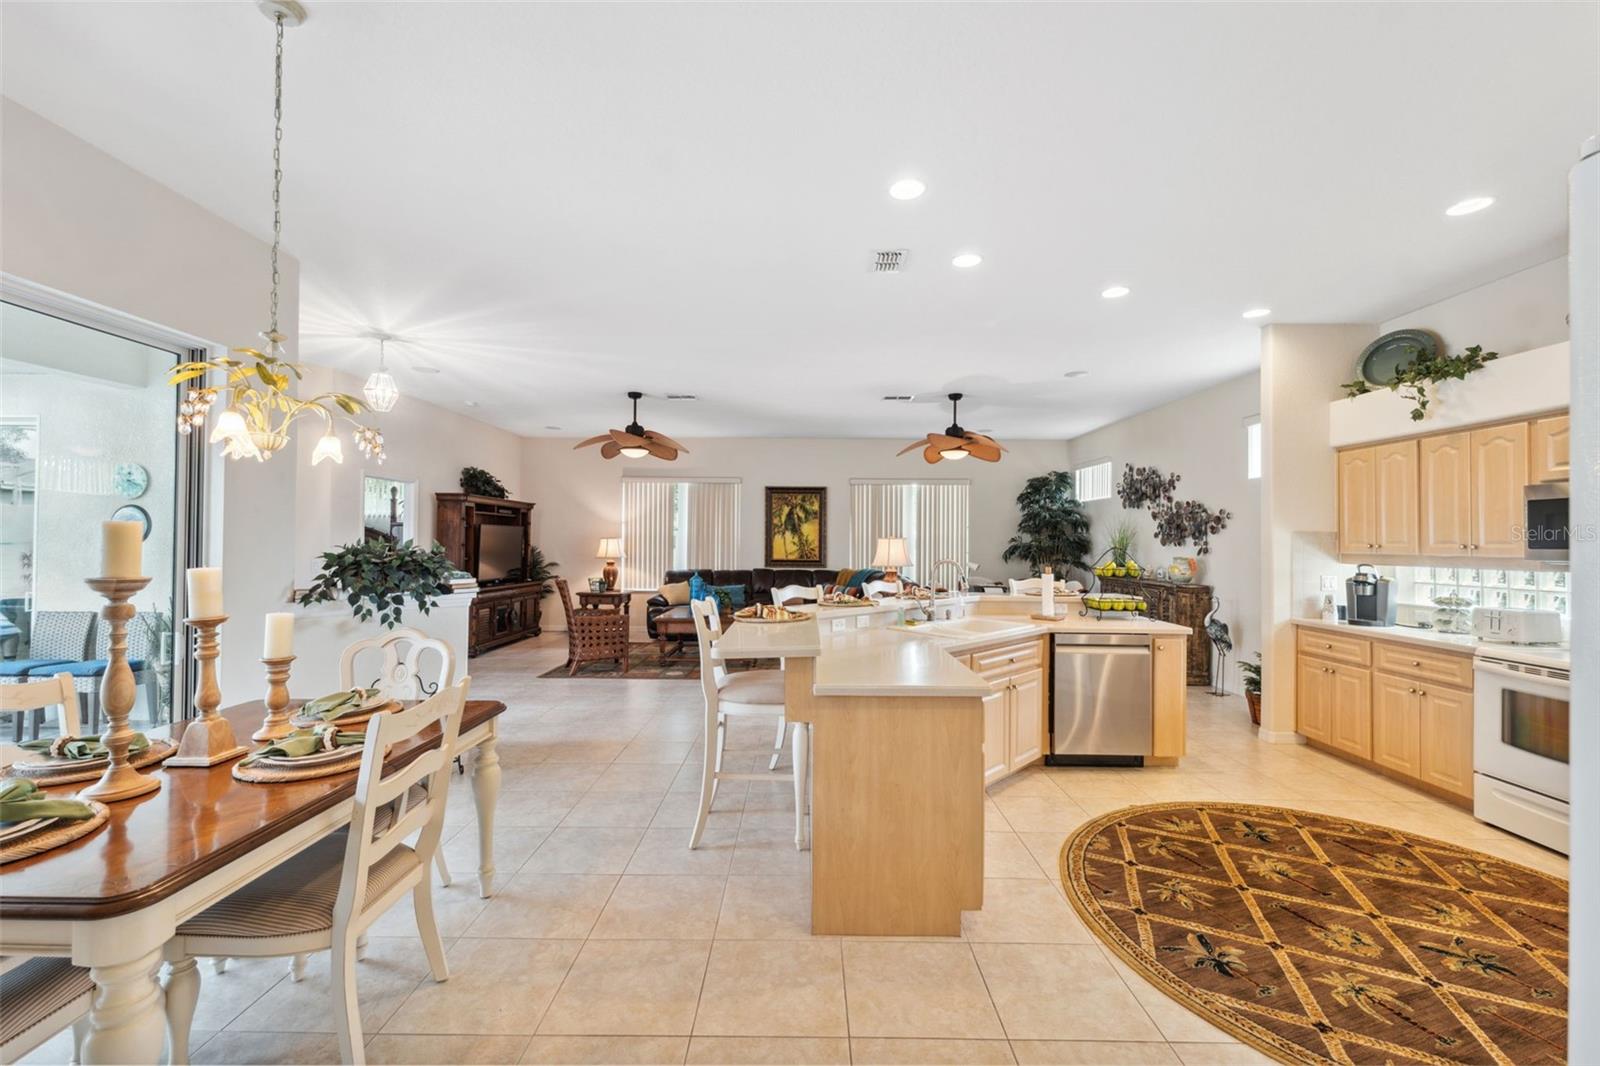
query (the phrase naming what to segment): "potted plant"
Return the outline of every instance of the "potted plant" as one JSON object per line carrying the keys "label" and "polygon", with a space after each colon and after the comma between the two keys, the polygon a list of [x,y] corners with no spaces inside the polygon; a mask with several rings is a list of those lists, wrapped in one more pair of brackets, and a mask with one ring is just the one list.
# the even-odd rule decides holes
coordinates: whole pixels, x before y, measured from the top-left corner
{"label": "potted plant", "polygon": [[1037,575],[1048,565],[1059,578],[1065,579],[1070,568],[1085,569],[1084,557],[1090,551],[1089,520],[1076,496],[1072,473],[1062,471],[1054,471],[1028,479],[1017,499],[1020,514],[1017,534],[1013,536],[1002,554],[1003,561],[1022,560],[1028,564],[1032,574]]}
{"label": "potted plant", "polygon": [[303,606],[344,598],[357,620],[368,621],[375,617],[388,629],[401,622],[402,609],[408,596],[422,613],[427,614],[447,588],[453,568],[440,545],[425,551],[409,541],[397,544],[383,539],[352,543],[322,554],[322,568],[311,586],[297,601]]}
{"label": "potted plant", "polygon": [[526,580],[537,583],[539,587],[539,594],[541,598],[550,591],[554,576],[554,571],[560,564],[547,561],[538,545],[529,548],[529,562]]}
{"label": "potted plant", "polygon": [[1261,653],[1257,651],[1254,655],[1254,662],[1240,660],[1238,665],[1243,675],[1243,687],[1253,726],[1259,727],[1261,718],[1261,695],[1262,673]]}
{"label": "potted plant", "polygon": [[460,476],[460,485],[463,491],[471,495],[502,499],[508,498],[508,491],[498,478],[484,469],[472,466],[462,468]]}

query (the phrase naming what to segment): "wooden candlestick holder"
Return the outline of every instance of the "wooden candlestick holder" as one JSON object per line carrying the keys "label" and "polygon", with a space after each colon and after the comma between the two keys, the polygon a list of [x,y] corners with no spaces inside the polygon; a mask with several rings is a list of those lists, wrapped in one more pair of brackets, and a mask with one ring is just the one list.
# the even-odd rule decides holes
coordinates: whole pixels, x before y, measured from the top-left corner
{"label": "wooden candlestick holder", "polygon": [[268,686],[265,702],[268,712],[261,725],[252,735],[254,741],[270,742],[285,737],[294,732],[289,711],[290,696],[287,684],[294,655],[281,658],[261,659],[266,668]]}
{"label": "wooden candlestick holder", "polygon": [[137,696],[135,681],[127,657],[127,625],[137,612],[129,599],[148,585],[148,577],[125,578],[101,577],[86,579],[88,586],[108,601],[99,614],[111,628],[109,664],[101,682],[100,701],[110,726],[101,740],[109,753],[109,762],[100,779],[80,792],[80,796],[108,802],[132,798],[161,788],[161,779],[140,772],[131,765],[128,750],[135,734],[128,722]]}
{"label": "wooden candlestick holder", "polygon": [[216,661],[220,654],[218,629],[227,620],[227,615],[208,618],[188,618],[184,622],[196,631],[194,656],[201,672],[194,702],[201,715],[187,724],[180,739],[178,752],[166,762],[169,767],[208,767],[247,754],[248,748],[239,744],[229,722],[218,713],[221,698],[216,669]]}

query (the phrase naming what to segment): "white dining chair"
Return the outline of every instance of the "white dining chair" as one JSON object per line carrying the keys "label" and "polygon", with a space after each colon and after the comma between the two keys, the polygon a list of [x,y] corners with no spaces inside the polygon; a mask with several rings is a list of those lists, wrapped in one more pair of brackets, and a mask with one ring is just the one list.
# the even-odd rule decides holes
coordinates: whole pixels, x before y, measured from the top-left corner
{"label": "white dining chair", "polygon": [[[0,713],[14,713],[20,715],[17,732],[20,740],[20,724],[31,712],[56,707],[57,736],[79,736],[81,730],[78,701],[73,677],[63,671],[51,677],[0,686]],[[0,757],[12,763],[21,756],[21,749],[0,743]],[[38,730],[36,724],[32,732],[36,737]]]}
{"label": "white dining chair", "polygon": [[778,716],[781,729],[785,722],[784,677],[781,671],[751,671],[729,674],[713,651],[721,632],[718,612],[708,601],[691,601],[696,630],[702,687],[705,699],[704,762],[699,806],[689,846],[698,848],[720,780],[793,780],[796,812],[796,848],[805,847],[806,792],[809,775],[809,726],[796,723],[793,734],[793,774],[774,777],[771,773],[747,773],[723,771],[722,767],[728,719],[739,716]]}
{"label": "white dining chair", "polygon": [[15,1063],[69,1025],[73,1031],[72,1063],[77,1063],[88,1028],[88,1016],[94,987],[88,968],[75,966],[66,958],[42,957],[0,957],[0,1043],[0,1063]]}
{"label": "white dining chair", "polygon": [[898,595],[901,590],[900,582],[883,580],[874,580],[863,583],[862,588],[863,594],[866,598],[871,599],[881,596],[891,596]]}
{"label": "white dining chair", "polygon": [[[1009,593],[1015,595],[1025,594],[1032,595],[1038,595],[1042,593],[1044,583],[1042,577],[1033,577],[1025,579],[1008,579]],[[1074,580],[1070,582],[1059,580],[1055,582],[1056,594],[1066,594],[1072,591],[1082,591],[1082,585]]]}
{"label": "white dining chair", "polygon": [[[367,928],[410,891],[419,935],[434,981],[443,982],[450,976],[433,909],[429,865],[442,837],[450,767],[471,678],[465,678],[411,708],[374,717],[367,726],[350,825],[313,845],[182,924],[167,945],[166,1006],[170,1060],[175,1064],[187,1062],[189,1032],[201,988],[197,957],[286,957],[331,949],[331,980],[341,1062],[364,1064],[364,1044],[356,983],[357,944]],[[440,745],[386,773],[383,760],[391,748],[438,724]],[[419,835],[414,849],[403,842],[414,833]]]}
{"label": "white dining chair", "polygon": [[793,603],[815,603],[820,601],[822,590],[820,585],[810,586],[795,584],[772,588],[771,595],[773,604],[777,606],[786,606]]}

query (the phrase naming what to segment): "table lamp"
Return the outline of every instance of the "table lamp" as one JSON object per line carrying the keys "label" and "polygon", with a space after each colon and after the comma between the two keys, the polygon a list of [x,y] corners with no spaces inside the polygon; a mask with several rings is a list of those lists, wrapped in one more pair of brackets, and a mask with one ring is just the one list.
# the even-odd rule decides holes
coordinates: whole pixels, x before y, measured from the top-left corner
{"label": "table lamp", "polygon": [[911,565],[905,539],[900,537],[885,537],[877,539],[875,552],[871,564],[874,567],[884,568],[886,581],[899,582],[898,567]]}
{"label": "table lamp", "polygon": [[605,561],[602,575],[608,591],[614,591],[617,585],[619,573],[617,565],[617,560],[622,553],[620,538],[610,537],[600,539],[596,557]]}

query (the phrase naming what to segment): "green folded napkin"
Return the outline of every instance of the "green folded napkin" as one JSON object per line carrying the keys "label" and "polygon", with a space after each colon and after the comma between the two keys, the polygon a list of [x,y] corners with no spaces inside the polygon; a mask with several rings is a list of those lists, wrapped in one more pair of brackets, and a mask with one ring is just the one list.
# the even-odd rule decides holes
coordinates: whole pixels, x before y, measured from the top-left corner
{"label": "green folded napkin", "polygon": [[354,689],[332,693],[310,701],[302,706],[297,713],[304,717],[319,717],[326,721],[333,721],[340,717],[359,711],[363,703],[377,695],[379,690],[375,687]]}
{"label": "green folded napkin", "polygon": [[0,822],[17,822],[34,818],[62,818],[72,820],[80,820],[92,817],[94,812],[90,804],[77,799],[51,797],[42,792],[34,782],[16,778],[7,778],[0,782]]}
{"label": "green folded napkin", "polygon": [[[29,751],[45,753],[52,757],[74,760],[89,760],[107,757],[109,753],[100,734],[77,737],[60,737],[52,739],[40,739],[23,742],[21,747]],[[128,748],[129,756],[136,755],[146,750],[151,745],[144,733],[135,733]]]}
{"label": "green folded napkin", "polygon": [[298,759],[342,748],[359,747],[365,742],[365,733],[340,731],[330,725],[322,725],[307,729],[301,729],[254,752],[242,761],[240,765],[251,765],[267,757]]}

